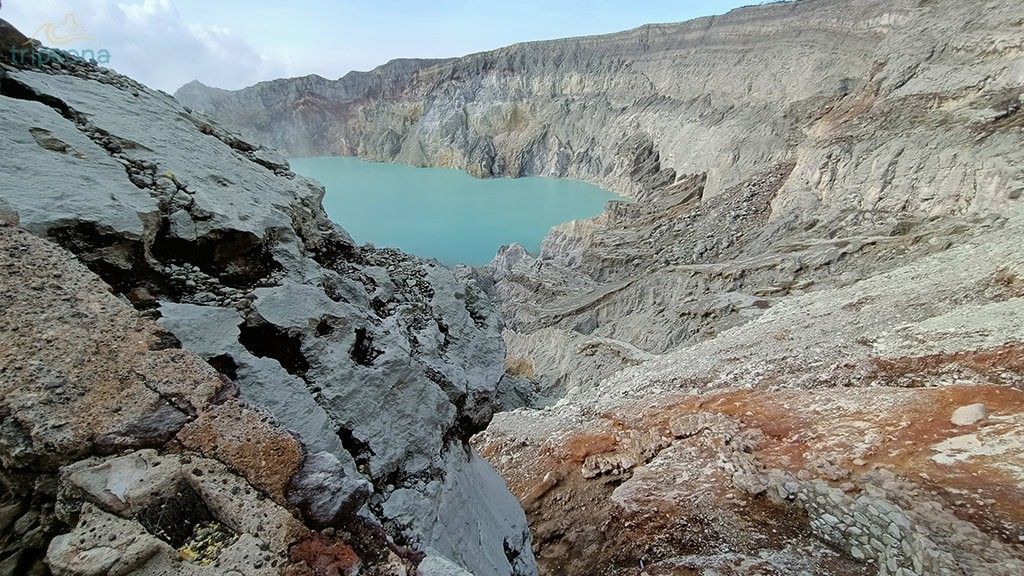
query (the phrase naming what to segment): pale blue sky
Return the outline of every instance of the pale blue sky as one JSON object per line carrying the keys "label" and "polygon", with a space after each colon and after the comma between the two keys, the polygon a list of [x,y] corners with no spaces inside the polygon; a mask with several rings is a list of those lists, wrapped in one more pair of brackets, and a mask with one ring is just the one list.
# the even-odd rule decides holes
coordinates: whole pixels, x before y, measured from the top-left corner
{"label": "pale blue sky", "polygon": [[74,12],[85,33],[99,42],[85,47],[108,49],[111,55],[110,66],[156,88],[172,91],[192,78],[223,88],[234,89],[272,78],[316,73],[334,79],[352,70],[367,70],[397,57],[450,57],[492,49],[518,42],[614,32],[653,22],[673,22],[722,13],[739,6],[761,3],[761,0],[658,0],[641,3],[598,1],[455,1],[439,3],[408,1],[386,2],[331,0],[282,1],[278,0],[4,0],[0,15],[30,36],[42,23],[63,21],[65,13]]}

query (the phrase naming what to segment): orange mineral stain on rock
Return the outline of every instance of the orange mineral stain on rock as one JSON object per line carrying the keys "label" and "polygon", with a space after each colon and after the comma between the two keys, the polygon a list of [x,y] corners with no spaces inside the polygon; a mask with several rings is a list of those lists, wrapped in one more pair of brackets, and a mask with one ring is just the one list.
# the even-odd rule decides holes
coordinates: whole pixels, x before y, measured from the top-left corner
{"label": "orange mineral stain on rock", "polygon": [[306,538],[291,548],[290,559],[296,563],[306,563],[312,570],[314,576],[350,576],[357,573],[361,565],[361,560],[352,548],[343,542],[318,533],[312,533]]}
{"label": "orange mineral stain on rock", "polygon": [[285,491],[289,481],[298,469],[304,456],[302,448],[297,439],[279,425],[267,414],[236,400],[230,400],[224,404],[213,406],[181,430],[177,439],[186,447],[223,462],[242,475],[254,486],[264,491],[280,504],[288,507]]}

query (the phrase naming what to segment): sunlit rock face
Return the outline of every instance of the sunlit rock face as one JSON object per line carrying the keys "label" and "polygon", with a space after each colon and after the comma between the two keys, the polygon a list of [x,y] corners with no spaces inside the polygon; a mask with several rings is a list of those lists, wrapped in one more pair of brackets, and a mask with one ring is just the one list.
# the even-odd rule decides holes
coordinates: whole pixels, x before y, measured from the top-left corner
{"label": "sunlit rock face", "polygon": [[[944,1],[816,0],[753,7],[681,24],[652,25],[613,35],[521,44],[450,61],[402,60],[333,81],[314,76],[270,82],[230,93],[190,83],[176,94],[185,105],[210,113],[257,140],[296,155],[358,155],[368,159],[462,168],[481,176],[560,175],[602,184],[619,193],[641,198],[686,174],[707,173],[709,195],[715,195],[752,174],[795,159],[798,165],[791,201],[823,203],[837,210],[875,205],[940,211],[958,206],[946,191],[960,185],[991,189],[1014,175],[998,153],[998,139],[983,142],[976,154],[990,163],[976,175],[971,160],[952,153],[972,139],[942,126],[998,116],[1020,81],[1017,7],[1009,1],[967,5]],[[918,124],[913,131],[903,131],[900,123],[854,121],[867,115]],[[915,122],[916,115],[930,110],[936,122]],[[963,99],[965,87],[979,87],[978,98]],[[875,136],[885,135],[885,145],[868,146]],[[972,112],[952,114],[961,105]]]}

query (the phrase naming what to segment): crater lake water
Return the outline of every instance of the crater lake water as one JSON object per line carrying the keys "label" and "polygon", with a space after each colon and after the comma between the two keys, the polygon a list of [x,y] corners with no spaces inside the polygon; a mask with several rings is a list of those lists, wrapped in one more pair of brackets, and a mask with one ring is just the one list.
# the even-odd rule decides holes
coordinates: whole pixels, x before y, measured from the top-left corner
{"label": "crater lake water", "polygon": [[341,157],[290,158],[292,171],[320,181],[327,188],[323,203],[329,217],[348,231],[358,244],[371,243],[378,247],[393,247],[418,256],[436,259],[446,265],[464,264],[478,266],[489,263],[501,246],[517,242],[535,255],[539,252],[541,241],[551,227],[571,220],[592,217],[601,213],[606,201],[626,199],[594,185],[577,181],[535,177],[512,179],[477,179],[459,170],[436,168],[420,168]]}

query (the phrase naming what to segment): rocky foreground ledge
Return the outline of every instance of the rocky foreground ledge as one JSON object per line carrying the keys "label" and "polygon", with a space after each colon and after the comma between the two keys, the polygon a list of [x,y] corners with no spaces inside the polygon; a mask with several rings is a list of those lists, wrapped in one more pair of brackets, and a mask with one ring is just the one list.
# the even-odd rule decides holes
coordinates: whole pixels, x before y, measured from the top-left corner
{"label": "rocky foreground ledge", "polygon": [[[0,140],[5,155],[0,171],[0,455],[0,574],[247,574],[460,574],[527,575],[536,573],[524,513],[493,469],[468,446],[469,436],[484,428],[503,401],[501,322],[481,291],[438,265],[395,252],[358,248],[321,210],[322,187],[291,173],[285,160],[271,151],[246,143],[163,95],[89,63],[71,61],[35,67],[29,62],[0,62]],[[24,37],[0,20],[1,43],[22,45]]]}

